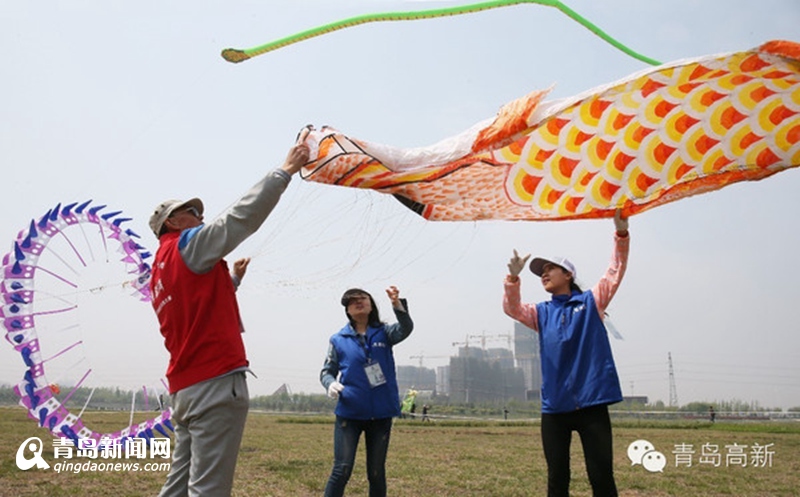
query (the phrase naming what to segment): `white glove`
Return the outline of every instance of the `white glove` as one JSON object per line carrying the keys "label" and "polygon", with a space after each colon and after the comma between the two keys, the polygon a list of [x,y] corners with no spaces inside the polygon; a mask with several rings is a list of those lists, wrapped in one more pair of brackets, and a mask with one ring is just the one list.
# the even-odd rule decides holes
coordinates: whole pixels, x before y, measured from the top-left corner
{"label": "white glove", "polygon": [[614,217],[614,223],[617,233],[623,234],[627,232],[629,227],[628,218],[624,217],[623,219],[621,209],[616,209]]}
{"label": "white glove", "polygon": [[333,399],[337,399],[344,388],[344,385],[337,381],[334,381],[329,385],[327,393],[328,396]]}
{"label": "white glove", "polygon": [[526,263],[530,256],[530,254],[526,255],[524,258],[520,258],[515,248],[514,250],[514,256],[510,260],[508,264],[509,274],[512,276],[519,276],[519,275],[525,267]]}

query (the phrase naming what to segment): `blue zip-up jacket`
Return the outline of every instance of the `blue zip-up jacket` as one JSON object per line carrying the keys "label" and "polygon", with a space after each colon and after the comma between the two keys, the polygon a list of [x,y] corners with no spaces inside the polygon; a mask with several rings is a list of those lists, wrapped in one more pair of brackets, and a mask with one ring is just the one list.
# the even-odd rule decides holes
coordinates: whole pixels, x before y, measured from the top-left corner
{"label": "blue zip-up jacket", "polygon": [[[326,390],[335,379],[344,385],[335,410],[336,415],[345,418],[362,420],[392,418],[400,415],[400,403],[393,352],[393,346],[408,337],[413,329],[413,323],[407,311],[407,301],[401,298],[404,310],[393,308],[398,322],[390,325],[383,323],[377,327],[367,328],[365,344],[362,344],[356,332],[349,323],[338,332],[331,337],[325,362],[320,374],[321,383]],[[386,380],[385,384],[375,387],[371,387],[364,368],[370,360],[379,364]]]}
{"label": "blue zip-up jacket", "polygon": [[598,312],[592,291],[574,292],[570,295],[556,295],[550,300],[536,305],[537,310],[542,376],[542,413],[562,413],[593,406],[615,403],[622,400],[622,393],[606,329]]}

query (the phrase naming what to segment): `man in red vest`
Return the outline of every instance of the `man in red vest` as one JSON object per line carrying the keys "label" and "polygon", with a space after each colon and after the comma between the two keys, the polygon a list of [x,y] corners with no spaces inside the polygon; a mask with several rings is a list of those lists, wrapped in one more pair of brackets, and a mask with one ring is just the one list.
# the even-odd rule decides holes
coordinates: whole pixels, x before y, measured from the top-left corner
{"label": "man in red vest", "polygon": [[171,468],[159,496],[230,496],[235,467],[249,404],[249,397],[245,374],[249,365],[241,335],[243,331],[235,291],[245,273],[249,259],[236,260],[232,274],[223,258],[260,227],[277,203],[293,176],[308,161],[309,149],[304,142],[309,131],[304,129],[281,167],[269,173],[222,215],[207,224],[203,223],[204,204],[197,197],[187,201],[167,200],[157,205],[150,219],[150,228],[160,241],[153,265],[151,284],[152,302],[170,358],[166,375],[169,382],[175,428],[175,444]]}

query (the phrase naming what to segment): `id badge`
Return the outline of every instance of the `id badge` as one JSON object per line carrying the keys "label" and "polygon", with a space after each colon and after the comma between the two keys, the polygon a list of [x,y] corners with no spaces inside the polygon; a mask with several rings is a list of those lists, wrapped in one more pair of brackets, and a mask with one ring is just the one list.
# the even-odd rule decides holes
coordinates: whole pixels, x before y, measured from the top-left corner
{"label": "id badge", "polygon": [[379,363],[376,362],[365,365],[365,370],[369,383],[372,388],[382,385],[386,383],[386,379],[383,373]]}

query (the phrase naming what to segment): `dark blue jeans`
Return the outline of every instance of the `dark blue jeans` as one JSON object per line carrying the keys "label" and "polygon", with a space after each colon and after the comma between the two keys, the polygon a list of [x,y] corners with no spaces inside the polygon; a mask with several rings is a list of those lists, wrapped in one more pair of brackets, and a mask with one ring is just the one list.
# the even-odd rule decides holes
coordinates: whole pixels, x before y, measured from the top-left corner
{"label": "dark blue jeans", "polygon": [[389,443],[392,424],[392,418],[369,420],[356,420],[344,418],[337,416],[334,431],[334,465],[325,489],[324,497],[340,497],[344,495],[344,491],[352,473],[359,439],[362,432],[365,434],[367,473],[369,484],[369,497],[385,497],[387,493],[385,469],[385,464]]}
{"label": "dark blue jeans", "polygon": [[613,497],[618,496],[613,471],[613,452],[612,429],[607,405],[600,405],[571,412],[555,414],[541,413],[541,430],[543,447],[548,469],[548,497],[568,497],[570,480],[570,450],[572,431],[577,431],[581,439],[588,476],[595,497]]}

